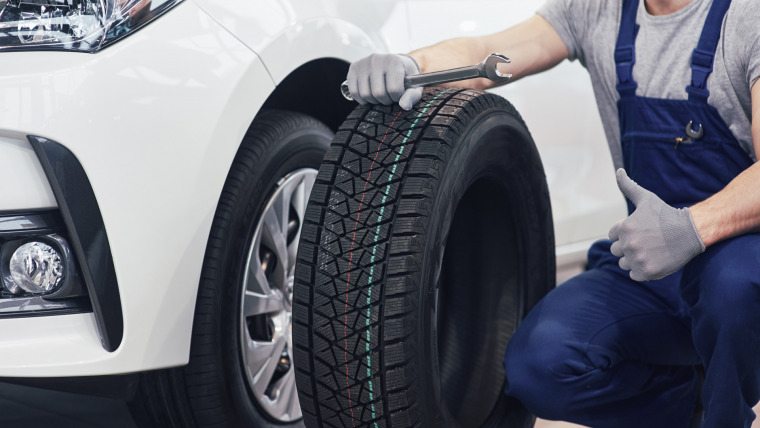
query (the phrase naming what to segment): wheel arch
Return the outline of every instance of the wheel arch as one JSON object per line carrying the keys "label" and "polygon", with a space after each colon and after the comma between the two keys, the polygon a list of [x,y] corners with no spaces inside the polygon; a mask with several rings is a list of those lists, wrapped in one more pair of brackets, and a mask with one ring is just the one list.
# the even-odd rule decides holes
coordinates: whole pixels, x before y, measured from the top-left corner
{"label": "wheel arch", "polygon": [[[255,34],[253,30],[241,30],[238,35],[260,58],[266,67],[276,87],[264,103],[261,109],[277,109],[305,113],[320,120],[335,131],[357,104],[342,98],[339,85],[345,80],[350,63],[373,53],[393,50],[408,51],[405,23],[382,24],[393,28],[393,39],[389,39],[381,24],[370,25],[356,22],[355,12],[348,11],[342,16],[316,16],[302,15],[290,24],[279,29],[275,35]],[[390,16],[394,8],[392,4],[378,8],[377,14]]]}
{"label": "wheel arch", "polygon": [[304,63],[287,75],[263,104],[262,109],[270,109],[285,110],[303,113],[311,116],[319,120],[335,131],[353,109],[355,104],[344,99],[340,93],[339,87],[345,78],[349,66],[349,62],[336,58],[319,58]]}

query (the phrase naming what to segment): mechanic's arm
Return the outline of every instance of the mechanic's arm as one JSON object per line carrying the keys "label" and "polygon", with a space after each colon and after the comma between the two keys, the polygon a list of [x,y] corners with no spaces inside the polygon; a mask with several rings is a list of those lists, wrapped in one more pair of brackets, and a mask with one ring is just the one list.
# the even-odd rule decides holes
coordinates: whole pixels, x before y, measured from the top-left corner
{"label": "mechanic's arm", "polygon": [[[537,14],[527,20],[504,31],[486,36],[451,39],[432,46],[409,53],[418,63],[422,73],[476,64],[492,53],[504,54],[511,59],[512,63],[499,66],[499,71],[513,74],[511,81],[549,69],[569,57],[568,49],[555,30],[547,20]],[[486,89],[496,85],[488,79],[471,79],[466,81],[454,82],[442,86],[466,87],[476,89]]]}
{"label": "mechanic's arm", "polygon": [[[704,244],[708,246],[725,239],[760,229],[760,163],[756,162],[752,166],[741,173],[722,190],[706,200],[697,204],[690,208],[696,228]],[[753,84],[751,92],[752,116],[752,136],[755,153],[760,155],[760,83],[760,79]]]}
{"label": "mechanic's arm", "polygon": [[[500,67],[500,71],[513,74],[512,81],[528,75],[548,69],[570,56],[564,43],[548,21],[536,14],[533,17],[507,30],[487,36],[451,39],[413,52],[409,55],[383,54],[375,54],[352,63],[347,76],[348,87],[354,99],[361,104],[389,104],[397,102],[407,111],[421,98],[422,88],[404,89],[404,76],[476,64],[492,53],[500,53],[509,57],[513,63]],[[467,81],[453,82],[451,86],[484,89],[495,85],[486,79],[472,79]]]}
{"label": "mechanic's arm", "polygon": [[[629,271],[632,279],[642,281],[662,278],[678,270],[708,247],[722,240],[746,233],[760,231],[760,163],[756,162],[736,177],[723,189],[709,198],[688,208],[677,209],[668,205],[653,193],[639,186],[629,178],[623,169],[617,171],[618,184],[623,194],[636,205],[636,210],[628,217],[617,223],[610,231],[609,236],[612,241],[611,252],[620,258],[619,267]],[[752,135],[755,152],[760,154],[760,83],[754,83],[752,90]]]}

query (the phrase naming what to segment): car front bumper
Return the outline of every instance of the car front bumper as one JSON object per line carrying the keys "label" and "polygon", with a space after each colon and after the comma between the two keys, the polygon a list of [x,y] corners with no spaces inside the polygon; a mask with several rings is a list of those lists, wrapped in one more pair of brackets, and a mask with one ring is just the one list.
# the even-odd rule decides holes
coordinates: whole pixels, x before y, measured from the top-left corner
{"label": "car front bumper", "polygon": [[187,362],[196,295],[207,237],[226,174],[245,131],[261,105],[275,87],[259,57],[188,0],[153,23],[120,42],[96,54],[57,52],[0,52],[5,67],[0,71],[0,184],[0,213],[56,210],[59,204],[27,136],[38,136],[57,141],[77,158],[88,178],[101,213],[112,256],[123,320],[123,339],[111,353],[101,344],[102,330],[93,313],[27,317],[0,318],[0,377],[50,377],[119,374],[180,365]]}

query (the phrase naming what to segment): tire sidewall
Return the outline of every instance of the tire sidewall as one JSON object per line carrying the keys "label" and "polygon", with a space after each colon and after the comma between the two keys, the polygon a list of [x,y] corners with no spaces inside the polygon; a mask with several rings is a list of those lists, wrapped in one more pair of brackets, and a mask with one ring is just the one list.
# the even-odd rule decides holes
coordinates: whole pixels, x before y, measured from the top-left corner
{"label": "tire sidewall", "polygon": [[[435,294],[441,272],[446,241],[458,206],[467,191],[474,182],[485,177],[508,177],[516,174],[527,176],[529,181],[543,182],[543,169],[539,166],[538,170],[528,170],[536,163],[534,157],[538,156],[531,138],[520,121],[502,109],[494,108],[481,113],[462,133],[438,184],[430,212],[432,229],[427,232],[420,281],[420,303],[418,339],[423,346],[423,351],[419,356],[419,366],[424,372],[420,378],[424,381],[422,396],[427,398],[424,405],[425,419],[431,421],[431,426],[442,427],[456,427],[457,423],[448,411],[443,396],[439,373],[438,344]],[[522,317],[535,303],[527,290],[521,290],[523,306]],[[512,137],[507,139],[494,139],[488,135],[506,129]],[[545,294],[554,285],[547,282],[540,295]],[[526,215],[515,212],[517,221],[526,220]],[[551,214],[549,210],[549,235],[553,236],[551,228]],[[490,419],[497,419],[498,425],[499,414]],[[537,220],[546,223],[547,218]]]}

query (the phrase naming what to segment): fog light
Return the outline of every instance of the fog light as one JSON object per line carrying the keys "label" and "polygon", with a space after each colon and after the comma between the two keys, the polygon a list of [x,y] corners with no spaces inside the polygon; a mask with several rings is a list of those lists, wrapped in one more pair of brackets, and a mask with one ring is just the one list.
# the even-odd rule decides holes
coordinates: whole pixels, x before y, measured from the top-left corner
{"label": "fog light", "polygon": [[63,282],[64,270],[61,254],[55,249],[46,243],[35,241],[21,245],[13,254],[9,264],[11,276],[14,283],[25,291],[36,294],[40,294],[52,292]]}

